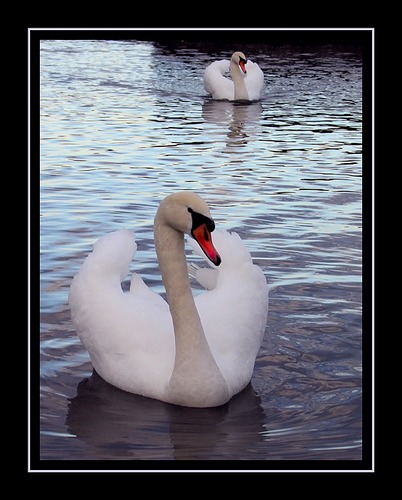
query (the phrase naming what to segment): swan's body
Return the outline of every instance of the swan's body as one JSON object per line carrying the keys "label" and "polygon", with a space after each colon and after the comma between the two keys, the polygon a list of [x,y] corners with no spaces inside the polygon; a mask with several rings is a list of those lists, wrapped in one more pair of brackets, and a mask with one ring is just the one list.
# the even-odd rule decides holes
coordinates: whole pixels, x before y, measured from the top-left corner
{"label": "swan's body", "polygon": [[[236,100],[255,101],[260,99],[264,83],[264,75],[258,64],[246,59],[245,55],[241,52],[234,52],[230,60],[222,60],[213,62],[205,69],[203,78],[205,90],[216,100]],[[224,75],[230,71],[232,79],[229,79]]]}
{"label": "swan's body", "polygon": [[[251,378],[256,357],[265,329],[268,304],[268,291],[266,281],[261,269],[253,264],[249,253],[236,233],[216,232],[213,247],[210,233],[214,227],[208,208],[202,199],[193,193],[176,193],[163,200],[156,215],[154,230],[156,251],[169,303],[148,288],[138,274],[133,275],[129,292],[122,292],[121,282],[125,277],[137,246],[132,232],[122,229],[99,239],[72,282],[69,299],[74,325],[79,336],[90,355],[94,368],[106,381],[126,391],[184,406],[209,407],[222,405],[247,385]],[[185,257],[183,232],[192,235],[215,266],[203,270],[193,266],[191,273],[211,290],[193,298],[188,277],[188,268]],[[201,251],[195,240],[191,240],[192,246]]]}

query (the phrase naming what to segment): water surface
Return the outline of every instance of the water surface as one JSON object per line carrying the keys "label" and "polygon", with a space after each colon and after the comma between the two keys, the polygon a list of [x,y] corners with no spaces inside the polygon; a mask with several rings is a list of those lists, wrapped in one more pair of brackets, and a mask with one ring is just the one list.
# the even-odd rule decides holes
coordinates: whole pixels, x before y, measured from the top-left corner
{"label": "water surface", "polygon": [[[202,70],[212,59],[229,57],[227,50],[212,52],[182,42],[173,50],[155,42],[81,40],[42,40],[40,50],[40,272],[41,426],[40,459],[45,460],[361,460],[362,452],[361,378],[362,374],[361,226],[362,212],[362,60],[360,48],[330,45],[310,47],[250,45],[242,50],[264,70],[266,85],[261,101],[250,105],[210,101],[202,86]],[[93,374],[89,358],[73,329],[67,302],[69,283],[98,237],[117,228],[134,229],[139,245],[134,269],[158,292],[163,292],[153,246],[152,221],[159,202],[168,193],[184,189],[194,189],[208,201],[217,226],[237,231],[246,242],[255,262],[262,268],[270,286],[270,308],[264,341],[258,356],[251,385],[222,408],[207,410],[179,408],[118,391]]]}

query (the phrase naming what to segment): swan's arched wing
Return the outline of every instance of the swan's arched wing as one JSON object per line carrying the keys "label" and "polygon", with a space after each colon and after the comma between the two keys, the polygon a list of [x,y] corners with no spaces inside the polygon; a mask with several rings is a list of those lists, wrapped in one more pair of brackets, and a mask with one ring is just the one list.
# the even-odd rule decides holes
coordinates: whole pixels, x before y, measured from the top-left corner
{"label": "swan's arched wing", "polygon": [[[216,268],[198,268],[194,274],[201,284],[209,284],[212,278],[216,278],[216,285],[209,291],[196,295],[195,301],[203,326],[206,337],[214,357],[223,375],[230,385],[231,390],[236,391],[241,390],[250,380],[253,370],[255,359],[265,331],[268,305],[268,289],[265,277],[261,269],[253,264],[251,256],[244,243],[238,234],[222,230],[217,230],[212,233],[213,241],[222,258],[220,266]],[[189,239],[194,251],[198,255],[197,244]]]}
{"label": "swan's arched wing", "polygon": [[249,60],[246,65],[247,73],[245,77],[245,82],[247,90],[250,100],[256,100],[260,99],[264,84],[264,75],[258,64],[253,62]]}
{"label": "swan's arched wing", "polygon": [[[132,277],[130,292],[123,292],[120,283],[125,278],[137,247],[133,232],[125,230],[119,230],[105,236],[96,242],[93,250],[85,260],[79,272],[74,278],[70,286],[69,301],[73,322],[79,336],[89,351],[99,350],[99,346],[108,345],[112,352],[115,344],[119,349],[118,338],[141,343],[144,333],[150,330],[152,334],[164,336],[172,334],[169,309],[167,303],[158,295],[148,288],[140,277],[136,274]],[[162,316],[164,321],[159,320]]]}
{"label": "swan's arched wing", "polygon": [[74,278],[70,287],[69,301],[72,318],[76,332],[90,355],[92,363],[98,374],[110,383],[124,390],[160,399],[162,398],[165,384],[172,372],[174,361],[174,339],[173,326],[168,304],[150,289],[136,273],[132,278],[130,292],[123,292],[121,282],[126,276],[137,247],[132,231],[120,230],[105,236],[96,243],[93,250],[85,260],[79,272]]}
{"label": "swan's arched wing", "polygon": [[228,99],[232,100],[234,96],[234,85],[232,80],[223,75],[230,71],[230,60],[223,60],[221,61],[216,61],[212,63],[205,69],[203,78],[205,90],[215,99]]}

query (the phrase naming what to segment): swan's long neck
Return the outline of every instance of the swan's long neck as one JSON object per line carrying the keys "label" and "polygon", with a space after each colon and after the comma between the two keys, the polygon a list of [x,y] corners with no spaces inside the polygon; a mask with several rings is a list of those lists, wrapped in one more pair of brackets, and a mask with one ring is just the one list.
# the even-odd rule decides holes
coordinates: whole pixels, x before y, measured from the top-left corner
{"label": "swan's long neck", "polygon": [[249,100],[249,98],[244,79],[243,75],[240,68],[238,64],[231,60],[230,64],[230,68],[231,74],[234,84],[234,100]]}
{"label": "swan's long neck", "polygon": [[170,402],[192,406],[214,406],[222,404],[224,394],[226,398],[227,388],[226,383],[212,355],[204,333],[200,318],[193,297],[189,281],[187,263],[185,257],[183,234],[162,221],[157,217],[155,221],[154,231],[155,245],[162,277],[166,291],[174,328],[175,338],[175,360],[173,372],[167,390],[167,395]]}

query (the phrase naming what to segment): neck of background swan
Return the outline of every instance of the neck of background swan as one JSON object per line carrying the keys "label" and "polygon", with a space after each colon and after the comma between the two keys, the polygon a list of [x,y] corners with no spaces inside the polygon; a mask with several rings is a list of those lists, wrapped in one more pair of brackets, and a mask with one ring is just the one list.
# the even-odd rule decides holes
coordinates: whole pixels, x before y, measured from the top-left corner
{"label": "neck of background swan", "polygon": [[249,98],[245,83],[243,74],[238,64],[231,60],[230,66],[231,70],[231,74],[234,84],[234,100],[249,100]]}

